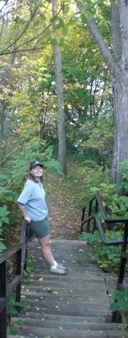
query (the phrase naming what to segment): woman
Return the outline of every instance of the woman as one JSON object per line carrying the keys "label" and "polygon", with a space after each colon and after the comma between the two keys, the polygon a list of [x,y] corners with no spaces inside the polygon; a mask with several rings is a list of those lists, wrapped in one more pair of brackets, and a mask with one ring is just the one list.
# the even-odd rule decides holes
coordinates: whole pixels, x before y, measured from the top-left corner
{"label": "woman", "polygon": [[43,170],[43,166],[40,162],[35,160],[30,163],[30,170],[28,178],[22,191],[17,201],[19,209],[24,218],[29,224],[29,228],[36,236],[41,246],[42,253],[44,258],[50,267],[50,272],[55,274],[64,275],[67,273],[67,269],[55,261],[50,247],[50,234],[48,218],[48,209],[45,200],[45,191],[42,184]]}

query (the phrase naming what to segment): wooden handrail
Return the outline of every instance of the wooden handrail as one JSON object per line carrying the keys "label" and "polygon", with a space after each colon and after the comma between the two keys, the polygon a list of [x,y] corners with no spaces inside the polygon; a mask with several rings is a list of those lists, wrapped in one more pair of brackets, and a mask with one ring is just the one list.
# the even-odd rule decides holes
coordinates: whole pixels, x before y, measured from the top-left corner
{"label": "wooden handrail", "polygon": [[[97,226],[101,235],[102,240],[104,244],[108,246],[113,245],[119,245],[124,243],[124,239],[120,240],[116,240],[110,241],[107,240],[101,223],[97,211],[98,213],[98,207],[99,207],[103,217],[104,222],[109,224],[110,223],[117,223],[115,222],[122,223],[126,223],[128,222],[128,218],[113,218],[111,219],[107,217],[106,211],[102,203],[102,201],[101,197],[98,193],[90,200],[89,205],[89,210],[88,215],[85,219],[85,212],[86,208],[84,207],[82,210],[81,230],[80,232],[82,233],[83,231],[83,225],[87,223],[87,232],[89,232],[90,226],[90,222],[92,218],[94,220],[92,233],[94,233],[97,224]],[[96,205],[96,207],[95,208],[97,212],[94,212],[94,210],[92,215],[92,203],[95,199]]]}
{"label": "wooden handrail", "polygon": [[[118,245],[122,244],[122,250],[121,254],[119,272],[118,274],[117,289],[121,291],[124,291],[123,281],[124,277],[125,271],[126,262],[128,261],[128,253],[126,252],[127,248],[128,240],[128,218],[113,218],[111,219],[107,217],[106,211],[102,203],[101,195],[97,194],[90,200],[89,205],[89,210],[88,215],[85,219],[85,212],[86,208],[85,206],[82,210],[81,231],[82,234],[83,230],[83,225],[87,223],[87,232],[89,232],[90,225],[90,221],[93,219],[94,220],[92,232],[93,234],[96,229],[96,225],[98,227],[102,240],[103,243],[108,246],[113,245]],[[107,241],[105,235],[101,222],[98,215],[98,208],[99,206],[103,218],[105,223],[124,223],[124,235],[122,240],[119,240]],[[119,311],[115,311],[112,317],[112,321],[116,322],[118,321],[120,316],[118,312]],[[95,199],[96,204],[95,205],[95,213],[94,210],[92,215],[92,203]]]}
{"label": "wooden handrail", "polygon": [[1,253],[0,260],[0,264],[5,261],[9,258],[14,254],[17,253],[18,250],[21,249],[22,249],[24,242],[19,242],[18,244],[10,248],[2,254]]}
{"label": "wooden handrail", "polygon": [[[27,257],[27,249],[28,229],[27,222],[24,220],[22,228],[21,238],[19,243],[5,251],[5,252],[1,254],[0,259],[0,338],[7,338],[6,321],[6,312],[7,302],[10,297],[14,291],[15,289],[16,291],[16,302],[20,302],[21,289],[21,285],[23,273],[24,268],[26,267],[26,263],[25,261]],[[16,254],[17,262],[17,266],[16,275],[8,286],[6,288],[6,262],[9,258],[13,256],[15,254]],[[17,310],[20,311],[20,307],[17,307]]]}

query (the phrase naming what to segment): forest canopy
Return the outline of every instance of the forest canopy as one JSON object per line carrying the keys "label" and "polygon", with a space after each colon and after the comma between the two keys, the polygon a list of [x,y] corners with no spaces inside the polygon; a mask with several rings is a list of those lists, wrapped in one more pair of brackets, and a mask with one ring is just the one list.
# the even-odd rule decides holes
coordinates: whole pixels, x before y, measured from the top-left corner
{"label": "forest canopy", "polygon": [[[0,36],[1,40],[0,55],[0,136],[1,144],[0,148],[1,178],[1,208],[6,205],[4,217],[1,213],[1,227],[5,220],[8,212],[14,208],[13,203],[22,184],[28,168],[28,163],[35,158],[44,161],[46,167],[60,173],[62,168],[58,162],[58,149],[63,146],[58,138],[58,128],[61,122],[58,112],[58,95],[56,83],[56,73],[54,48],[58,46],[61,58],[61,74],[63,82],[63,97],[64,103],[61,107],[64,114],[64,125],[66,140],[66,161],[69,157],[86,167],[97,168],[101,172],[109,172],[109,181],[120,184],[126,175],[126,165],[122,175],[120,164],[127,162],[128,154],[127,140],[128,136],[127,127],[128,88],[127,67],[128,34],[124,36],[124,32],[128,32],[128,20],[127,22],[128,7],[125,1],[86,1],[59,1],[25,0],[21,1],[15,0],[8,0],[0,2]],[[52,9],[53,1],[57,6],[57,11],[55,15]]]}

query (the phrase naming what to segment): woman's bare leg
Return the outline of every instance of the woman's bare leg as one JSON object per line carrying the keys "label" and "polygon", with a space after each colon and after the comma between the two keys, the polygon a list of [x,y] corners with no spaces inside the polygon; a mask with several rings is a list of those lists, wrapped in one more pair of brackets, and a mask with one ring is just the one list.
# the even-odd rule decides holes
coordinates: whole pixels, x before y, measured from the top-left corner
{"label": "woman's bare leg", "polygon": [[53,266],[55,263],[55,261],[51,250],[50,243],[50,235],[46,235],[48,236],[42,238],[38,238],[39,242],[41,246],[42,253],[44,258],[49,265],[49,266]]}

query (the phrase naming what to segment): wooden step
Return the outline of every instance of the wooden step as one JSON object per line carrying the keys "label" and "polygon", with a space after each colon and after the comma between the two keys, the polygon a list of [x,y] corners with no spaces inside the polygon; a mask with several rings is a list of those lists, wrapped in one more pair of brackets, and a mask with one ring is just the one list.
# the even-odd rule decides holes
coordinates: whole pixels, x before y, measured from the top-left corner
{"label": "wooden step", "polygon": [[[20,317],[24,322],[24,318],[37,319],[41,320],[54,321],[52,320],[59,321],[66,321],[67,323],[70,322],[76,322],[76,318],[78,323],[83,323],[83,321],[85,321],[89,323],[96,322],[100,322],[104,323],[107,322],[111,323],[111,317],[109,317],[105,318],[103,313],[103,316],[98,316],[98,315],[94,317],[95,316],[90,315],[86,316],[77,316],[77,319],[76,316],[71,316],[65,315],[65,316],[58,314],[45,314],[40,312],[41,310],[35,315],[35,312],[32,312],[31,310],[27,312],[26,311],[24,315],[23,313],[21,317]],[[14,320],[18,320],[18,317],[12,317],[12,323]]]}
{"label": "wooden step", "polygon": [[[47,338],[100,338],[123,338],[127,337],[123,324],[116,324],[111,322],[112,314],[110,310],[110,301],[103,272],[97,264],[92,262],[90,258],[89,253],[95,254],[95,250],[83,242],[59,240],[53,240],[51,246],[56,260],[63,264],[68,266],[69,270],[67,275],[63,276],[56,275],[49,273],[49,269],[41,255],[41,250],[37,240],[35,238],[34,242],[29,242],[29,257],[32,257],[36,264],[36,272],[31,275],[31,281],[28,285],[26,276],[22,286],[22,305],[26,307],[26,312],[21,312],[21,322],[17,325],[18,318],[12,318],[10,322],[18,328],[18,335],[14,338],[26,338],[30,337]],[[13,338],[9,334],[7,338]]]}
{"label": "wooden step", "polygon": [[[100,330],[100,326],[98,330],[89,329],[85,330],[75,329],[77,328],[71,329],[62,329],[61,326],[58,330],[56,327],[56,329],[51,327],[47,328],[41,327],[43,328],[34,327],[28,326],[18,337],[22,338],[27,337],[32,337],[37,338],[35,337],[46,338],[92,338],[127,338],[127,337],[126,333],[123,333],[121,329],[114,331],[116,330],[107,330],[103,328],[103,330]],[[8,338],[11,338],[9,335]]]}
{"label": "wooden step", "polygon": [[[102,330],[108,331],[112,330],[116,331],[120,331],[121,327],[122,329],[122,324],[112,323],[98,322],[96,318],[95,317],[95,322],[93,316],[91,320],[89,322],[88,317],[81,317],[80,321],[79,319],[78,321],[77,317],[72,320],[72,315],[68,321],[64,316],[60,321],[59,315],[57,319],[53,317],[52,320],[51,320],[46,317],[44,319],[43,315],[42,318],[30,318],[29,315],[26,319],[26,317],[22,318],[22,322],[21,326],[25,327],[24,331],[24,333],[28,327],[29,329],[29,330],[33,332],[32,328],[36,328],[37,332],[39,329],[39,331],[45,328],[59,329],[65,330],[63,329],[69,330],[73,330],[75,329],[88,331],[86,330],[100,331],[104,331]],[[15,317],[12,321],[13,325],[17,325],[18,320]]]}

